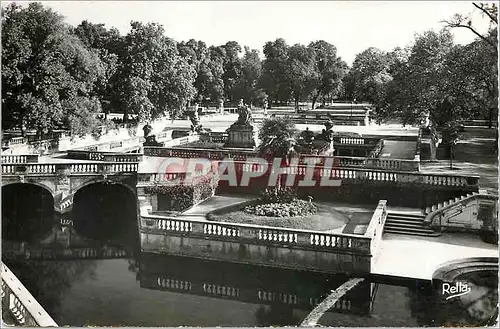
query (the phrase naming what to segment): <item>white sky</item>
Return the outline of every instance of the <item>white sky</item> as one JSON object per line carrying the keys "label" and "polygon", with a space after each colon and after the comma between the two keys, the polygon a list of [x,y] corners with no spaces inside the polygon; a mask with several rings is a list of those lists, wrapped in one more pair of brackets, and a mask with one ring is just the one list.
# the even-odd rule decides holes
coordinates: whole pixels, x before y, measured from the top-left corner
{"label": "white sky", "polygon": [[[65,16],[68,23],[75,26],[85,19],[95,23],[105,23],[107,27],[117,27],[123,35],[129,31],[130,21],[157,22],[163,25],[167,36],[177,41],[188,40],[192,38],[203,41],[209,45],[220,45],[231,40],[237,41],[242,47],[246,45],[262,52],[263,43],[282,37],[291,45],[297,43],[307,44],[312,41],[322,39],[336,46],[339,54],[350,65],[356,54],[372,46],[388,51],[397,46],[404,47],[414,39],[414,34],[431,29],[440,30],[443,26],[441,20],[450,18],[454,13],[467,14],[474,11],[474,22],[483,32],[487,27],[488,21],[481,17],[470,1],[394,2],[371,1],[198,1],[43,1],[43,3]],[[454,29],[455,41],[459,43],[467,43],[473,40],[474,35],[466,29]]]}

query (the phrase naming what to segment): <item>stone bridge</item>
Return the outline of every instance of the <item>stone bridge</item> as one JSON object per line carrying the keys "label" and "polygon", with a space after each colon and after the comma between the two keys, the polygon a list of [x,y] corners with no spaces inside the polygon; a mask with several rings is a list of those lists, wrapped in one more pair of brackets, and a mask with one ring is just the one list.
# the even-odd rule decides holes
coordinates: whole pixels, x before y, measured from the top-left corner
{"label": "stone bridge", "polygon": [[2,163],[2,187],[13,184],[31,184],[39,186],[48,191],[53,198],[55,215],[60,217],[62,224],[64,220],[63,215],[71,211],[75,194],[82,188],[92,184],[99,183],[120,184],[126,187],[135,195],[136,193],[136,179],[139,160],[136,155],[131,155],[128,162],[78,161],[65,162],[54,160],[50,163]]}

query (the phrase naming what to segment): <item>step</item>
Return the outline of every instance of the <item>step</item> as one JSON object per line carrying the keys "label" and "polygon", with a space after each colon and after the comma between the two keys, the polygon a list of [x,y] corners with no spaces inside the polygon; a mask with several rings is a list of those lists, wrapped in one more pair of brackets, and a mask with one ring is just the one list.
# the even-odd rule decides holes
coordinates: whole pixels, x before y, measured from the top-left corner
{"label": "step", "polygon": [[384,226],[385,227],[408,227],[420,229],[428,229],[428,227],[422,222],[417,223],[413,222],[386,222]]}
{"label": "step", "polygon": [[432,232],[434,232],[435,231],[429,228],[430,227],[420,226],[416,226],[409,224],[397,224],[393,225],[389,224],[385,224],[387,225],[384,225],[384,228],[395,230],[410,231]]}
{"label": "step", "polygon": [[419,219],[425,217],[420,213],[406,213],[392,212],[388,212],[388,218],[400,217],[409,218],[414,218]]}
{"label": "step", "polygon": [[394,214],[389,214],[387,217],[388,220],[393,219],[400,219],[407,220],[420,221],[424,220],[425,216],[420,214],[418,215],[409,216],[411,215],[401,214],[396,215]]}
{"label": "step", "polygon": [[384,233],[397,234],[406,235],[421,236],[430,237],[428,236],[435,237],[436,237],[440,235],[440,233],[438,232],[434,232],[430,233],[426,232],[406,231],[395,230],[387,229],[389,230],[384,230]]}
{"label": "step", "polygon": [[410,219],[406,218],[388,218],[386,221],[386,223],[405,223],[421,225],[424,223],[424,218],[415,219],[411,218]]}

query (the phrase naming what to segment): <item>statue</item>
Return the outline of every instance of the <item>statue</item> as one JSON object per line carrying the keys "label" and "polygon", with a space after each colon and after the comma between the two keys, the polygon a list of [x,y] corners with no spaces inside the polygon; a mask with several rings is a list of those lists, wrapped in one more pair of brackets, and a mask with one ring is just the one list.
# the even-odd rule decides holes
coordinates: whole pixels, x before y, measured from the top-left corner
{"label": "statue", "polygon": [[238,106],[238,108],[243,107],[244,107],[244,103],[243,99],[240,99]]}
{"label": "statue", "polygon": [[245,125],[250,125],[252,120],[252,113],[248,106],[243,106],[238,108],[238,118],[237,122],[240,124]]}
{"label": "statue", "polygon": [[147,124],[143,127],[145,141],[143,144],[143,146],[163,146],[163,144],[156,141],[156,136],[154,135],[150,135],[151,131],[152,133],[152,129],[151,125]]}
{"label": "statue", "polygon": [[200,122],[199,115],[197,109],[197,104],[195,107],[195,110],[190,113],[189,118],[191,122],[191,131],[192,133],[197,132],[200,128]]}

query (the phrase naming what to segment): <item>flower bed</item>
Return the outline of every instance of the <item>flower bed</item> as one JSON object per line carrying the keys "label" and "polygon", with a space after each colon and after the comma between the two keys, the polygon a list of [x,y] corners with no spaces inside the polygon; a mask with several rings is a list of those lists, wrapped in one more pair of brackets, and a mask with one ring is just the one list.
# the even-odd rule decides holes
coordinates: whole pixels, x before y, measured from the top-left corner
{"label": "flower bed", "polygon": [[300,200],[297,196],[296,190],[288,187],[280,188],[267,189],[261,193],[261,196],[255,205],[249,205],[244,208],[245,212],[259,216],[280,217],[286,217],[305,216],[315,214],[319,208],[310,201]]}

